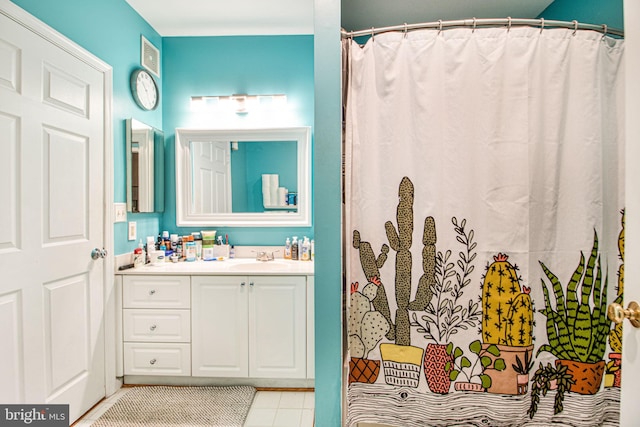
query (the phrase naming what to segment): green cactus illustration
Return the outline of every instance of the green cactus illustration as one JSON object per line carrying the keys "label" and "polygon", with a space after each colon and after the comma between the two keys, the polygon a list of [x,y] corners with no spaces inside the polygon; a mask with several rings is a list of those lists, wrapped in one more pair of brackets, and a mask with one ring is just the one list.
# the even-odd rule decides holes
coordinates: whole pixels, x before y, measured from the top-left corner
{"label": "green cactus illustration", "polygon": [[592,363],[602,361],[606,348],[606,341],[611,328],[611,322],[607,317],[607,300],[608,274],[603,270],[598,249],[598,236],[594,229],[594,241],[590,256],[586,262],[584,254],[580,253],[580,261],[570,280],[566,286],[566,299],[565,289],[556,275],[550,271],[544,263],[539,262],[552,288],[555,298],[555,308],[552,304],[549,290],[543,279],[542,286],[545,302],[545,308],[539,311],[547,318],[546,329],[549,342],[538,349],[538,355],[542,352],[548,352],[561,359]]}
{"label": "green cactus illustration", "polygon": [[[621,221],[621,230],[618,239],[618,243],[619,257],[621,261],[618,271],[618,276],[617,297],[614,302],[621,305],[623,301],[624,283],[624,260],[625,248],[624,244],[625,228],[625,212],[623,208],[621,212],[622,216]],[[622,353],[622,322],[614,326],[609,335],[609,342],[612,352],[617,353]]]}
{"label": "green cactus illustration", "polygon": [[349,336],[349,349],[351,357],[366,358],[371,350],[375,347],[390,329],[389,324],[381,313],[372,309],[372,302],[375,298],[378,292],[382,289],[381,283],[377,277],[373,277],[371,281],[361,291],[357,291],[359,286],[358,282],[352,283],[351,290],[348,330]]}
{"label": "green cactus illustration", "polygon": [[438,251],[436,257],[436,266],[435,285],[430,287],[433,293],[432,298],[421,317],[422,323],[414,311],[411,326],[417,327],[417,332],[422,333],[426,339],[434,341],[439,344],[448,344],[452,334],[477,326],[481,319],[481,312],[479,303],[469,299],[467,306],[460,302],[465,289],[471,282],[470,276],[475,268],[473,262],[478,254],[475,250],[477,243],[473,241],[475,231],[466,229],[466,219],[459,220],[453,216],[452,221],[456,235],[456,240],[463,245],[463,249],[458,252],[458,260],[451,260],[452,251],[448,250],[444,252]]}
{"label": "green cactus illustration", "polygon": [[[373,278],[380,278],[380,273],[379,269],[382,268],[387,259],[387,255],[389,251],[389,246],[383,243],[380,254],[377,258],[370,243],[362,240],[358,230],[353,230],[353,248],[358,249],[361,265],[367,281]],[[374,307],[386,320],[390,325],[392,322],[386,292],[384,286],[378,286],[377,294],[372,301]],[[395,329],[390,328],[385,337],[390,340],[394,340],[395,336]]]}
{"label": "green cactus illustration", "polygon": [[397,305],[395,323],[390,324],[395,331],[394,335],[396,345],[411,346],[409,310],[416,311],[422,311],[427,307],[433,295],[431,286],[435,285],[436,244],[436,237],[435,220],[431,217],[427,217],[424,222],[423,239],[424,248],[422,252],[424,273],[419,280],[414,300],[411,301],[412,267],[412,255],[410,250],[412,245],[414,186],[409,177],[403,177],[399,186],[399,199],[396,216],[397,227],[390,221],[385,222],[385,229],[390,248],[396,252],[395,271],[395,293]]}
{"label": "green cactus illustration", "polygon": [[483,343],[488,344],[494,344],[521,347],[529,346],[532,342],[533,318],[533,305],[529,294],[531,289],[520,285],[520,281],[515,267],[509,263],[507,255],[500,253],[494,257],[494,262],[487,266],[482,287],[482,306],[483,311],[482,330]]}

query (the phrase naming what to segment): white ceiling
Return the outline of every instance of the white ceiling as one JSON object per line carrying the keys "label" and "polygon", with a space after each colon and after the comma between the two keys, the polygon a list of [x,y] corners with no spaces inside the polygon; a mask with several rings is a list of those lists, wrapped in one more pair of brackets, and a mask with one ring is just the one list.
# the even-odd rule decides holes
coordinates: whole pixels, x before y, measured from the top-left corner
{"label": "white ceiling", "polygon": [[[162,36],[264,35],[313,34],[313,14],[314,0],[125,0]],[[342,0],[342,27],[347,30],[356,30],[407,23],[415,23],[454,19],[475,18],[503,18],[509,16],[516,18],[535,18],[554,0]]]}
{"label": "white ceiling", "polygon": [[313,14],[314,0],[147,0],[125,0],[162,36],[206,36],[229,35],[266,35],[313,34]]}

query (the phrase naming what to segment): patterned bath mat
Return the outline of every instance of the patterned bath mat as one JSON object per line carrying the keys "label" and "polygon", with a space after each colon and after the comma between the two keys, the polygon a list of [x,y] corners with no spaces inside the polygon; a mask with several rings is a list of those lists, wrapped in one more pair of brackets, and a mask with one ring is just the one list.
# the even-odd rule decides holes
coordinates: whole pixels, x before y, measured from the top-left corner
{"label": "patterned bath mat", "polygon": [[254,387],[246,386],[214,387],[181,387],[159,386],[134,387],[127,392],[110,408],[91,425],[91,427],[127,427],[150,426],[159,427],[182,426],[212,426],[227,427],[242,426],[248,413],[256,391]]}

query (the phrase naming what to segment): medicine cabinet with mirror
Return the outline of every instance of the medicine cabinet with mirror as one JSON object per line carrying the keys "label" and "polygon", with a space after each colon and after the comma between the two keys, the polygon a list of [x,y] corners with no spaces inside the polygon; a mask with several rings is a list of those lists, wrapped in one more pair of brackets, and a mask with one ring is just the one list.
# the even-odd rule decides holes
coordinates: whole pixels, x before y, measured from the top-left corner
{"label": "medicine cabinet with mirror", "polygon": [[281,128],[226,129],[176,129],[175,145],[176,175],[176,222],[178,226],[243,226],[268,227],[272,226],[303,227],[311,225],[311,175],[310,127],[287,127]]}
{"label": "medicine cabinet with mirror", "polygon": [[164,212],[164,135],[162,131],[134,119],[125,119],[126,132],[127,204],[127,210],[132,213],[155,212]]}

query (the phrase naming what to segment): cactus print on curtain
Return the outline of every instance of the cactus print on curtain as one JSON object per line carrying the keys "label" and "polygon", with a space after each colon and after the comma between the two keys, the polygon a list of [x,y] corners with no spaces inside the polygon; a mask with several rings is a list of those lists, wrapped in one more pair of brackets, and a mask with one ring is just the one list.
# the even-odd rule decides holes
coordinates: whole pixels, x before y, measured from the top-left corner
{"label": "cactus print on curtain", "polygon": [[347,381],[347,426],[365,422],[396,426],[613,426],[619,424],[621,330],[606,317],[607,305],[623,297],[624,226],[622,42],[594,32],[523,27],[435,30],[380,34],[361,47],[350,39],[343,50],[348,71],[346,105],[346,232],[348,377]]}

